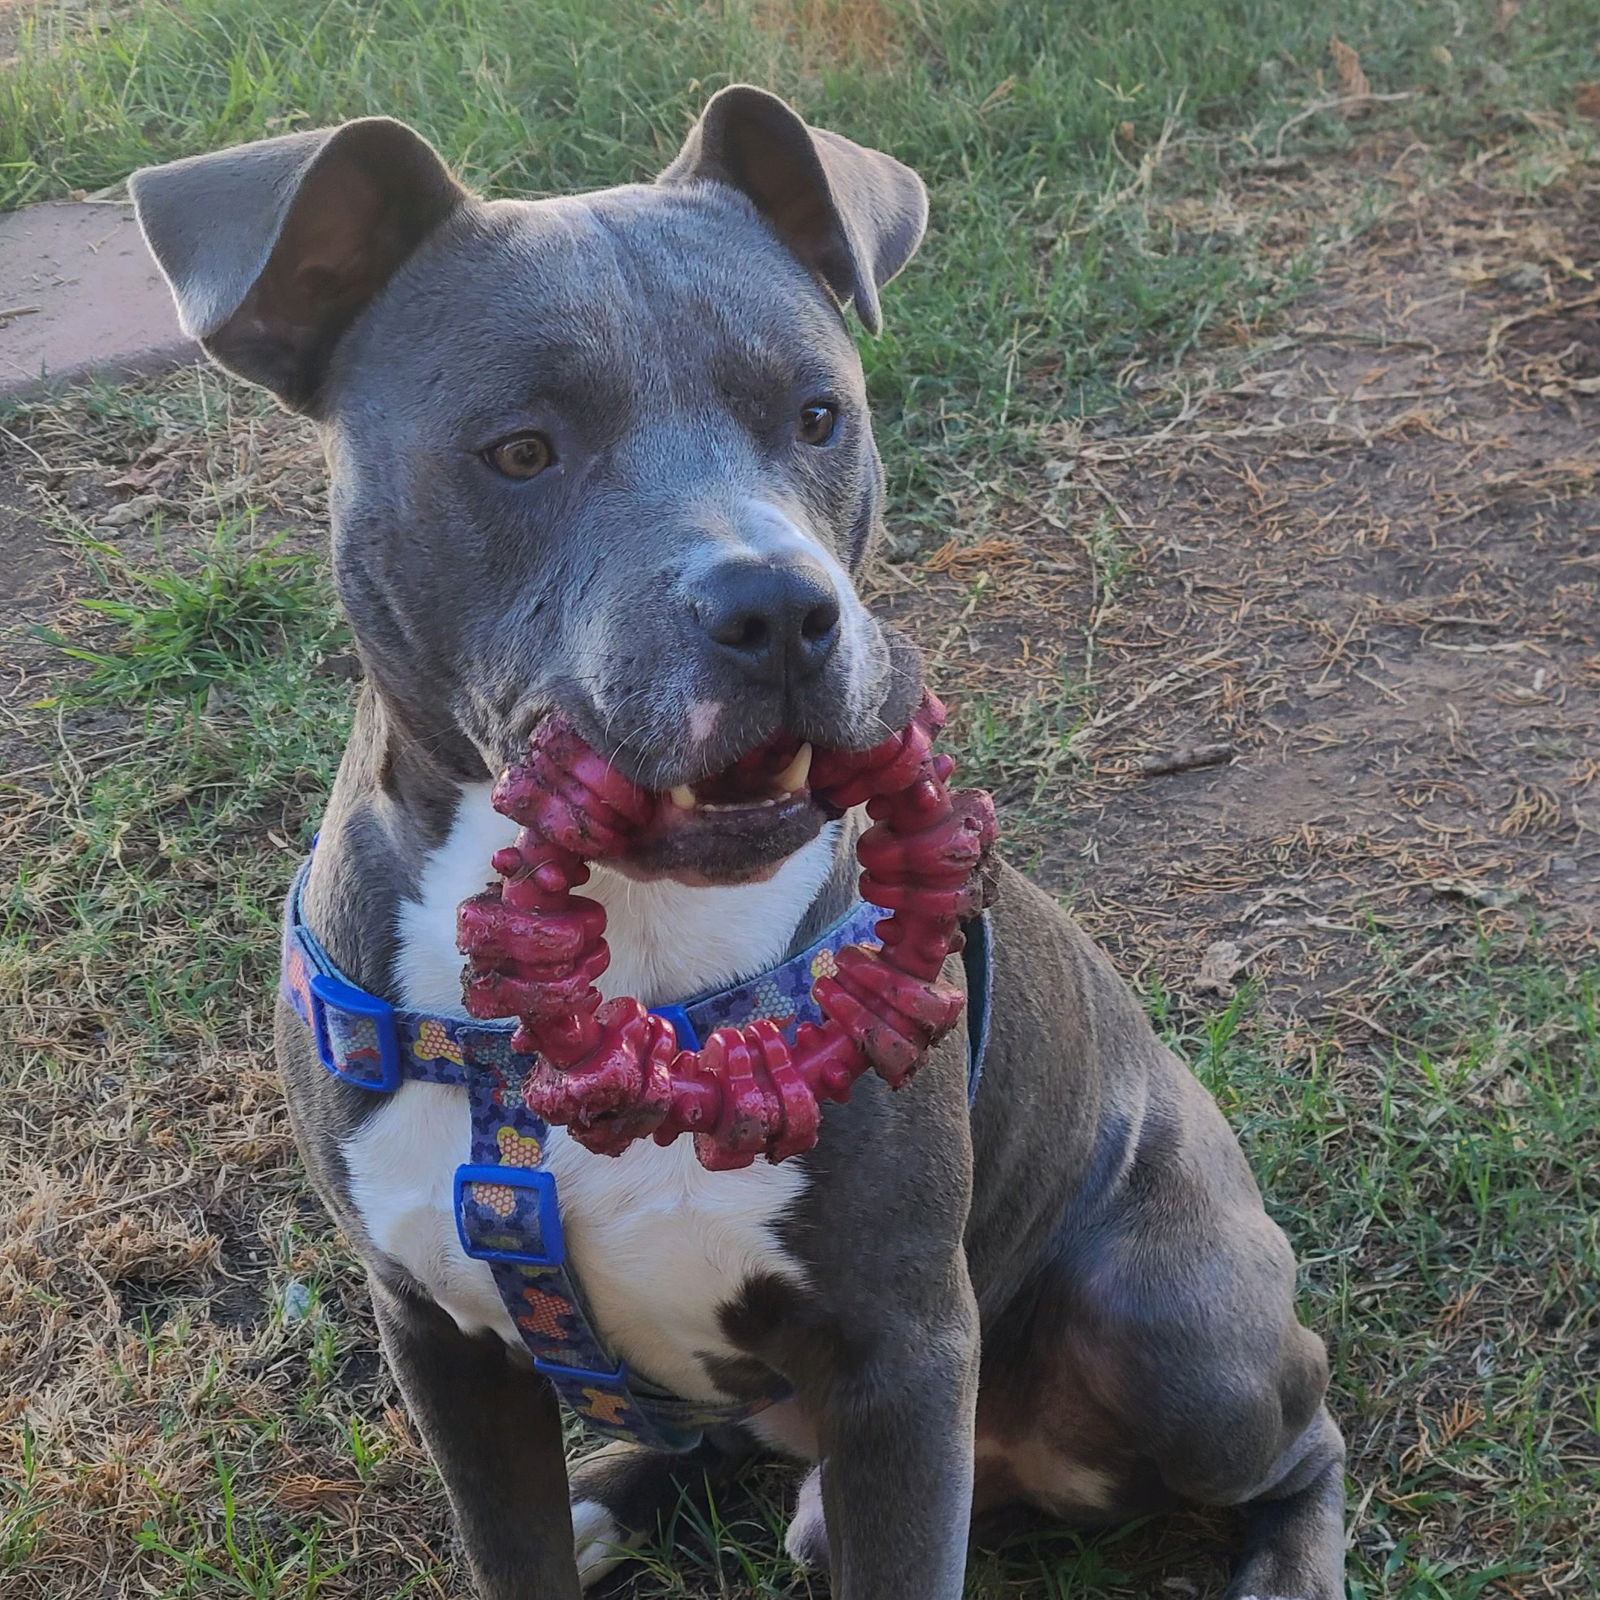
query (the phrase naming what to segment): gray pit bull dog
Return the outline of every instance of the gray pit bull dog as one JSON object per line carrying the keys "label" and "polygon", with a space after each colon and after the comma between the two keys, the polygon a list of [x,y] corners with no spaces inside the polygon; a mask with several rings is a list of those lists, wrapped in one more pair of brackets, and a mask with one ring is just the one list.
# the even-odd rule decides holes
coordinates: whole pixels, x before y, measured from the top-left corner
{"label": "gray pit bull dog", "polygon": [[[711,807],[692,792],[779,731],[832,747],[865,748],[908,719],[921,691],[916,650],[866,612],[853,587],[882,521],[883,481],[844,307],[876,332],[880,290],[917,249],[927,214],[922,183],[897,161],[805,124],[778,98],[744,86],[718,93],[658,181],[561,199],[487,203],[465,193],[418,134],[385,118],[284,137],[139,173],[131,186],[144,229],[191,331],[218,362],[318,420],[332,473],[333,566],[367,676],[305,895],[305,914],[333,961],[367,990],[414,1009],[462,1015],[453,913],[515,830],[489,806],[490,782],[556,707],[623,773],[674,801],[632,856],[597,869],[588,892],[607,906],[612,961],[601,988],[662,1004],[774,966],[837,920],[854,896],[853,820],[830,821],[805,791]],[[686,1140],[606,1159],[551,1135],[568,1251],[600,1330],[637,1374],[692,1400],[738,1400],[781,1379],[789,1398],[679,1456],[615,1443],[567,1468],[556,1401],[526,1355],[485,1267],[457,1241],[449,1180],[469,1140],[464,1091],[421,1081],[378,1096],[330,1078],[296,1014],[280,1003],[276,1041],[301,1152],[320,1194],[365,1261],[386,1354],[444,1478],[483,1600],[577,1597],[692,1484],[754,1444],[806,1465],[788,1550],[827,1572],[841,1600],[958,1600],[973,1516],[1021,1506],[1087,1526],[1194,1503],[1242,1508],[1246,1543],[1230,1600],[1336,1600],[1343,1594],[1343,1444],[1324,1404],[1327,1358],[1293,1312],[1294,1261],[1223,1118],[1088,939],[1032,883],[1006,870],[993,923],[993,1019],[983,1091],[969,1114],[962,1039],[946,1040],[903,1094],[869,1077],[825,1116],[816,1150],[784,1164],[708,1174]]]}

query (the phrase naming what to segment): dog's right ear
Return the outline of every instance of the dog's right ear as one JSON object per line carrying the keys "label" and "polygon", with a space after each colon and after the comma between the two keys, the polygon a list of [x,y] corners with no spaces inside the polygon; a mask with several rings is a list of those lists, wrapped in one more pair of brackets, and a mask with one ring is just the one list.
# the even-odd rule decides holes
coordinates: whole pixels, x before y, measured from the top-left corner
{"label": "dog's right ear", "polygon": [[428,143],[407,126],[387,118],[367,118],[334,129],[288,135],[135,172],[129,188],[145,238],[173,291],[183,328],[220,364],[273,391],[291,408],[314,412],[331,354],[339,338],[413,250],[462,202],[466,194]]}

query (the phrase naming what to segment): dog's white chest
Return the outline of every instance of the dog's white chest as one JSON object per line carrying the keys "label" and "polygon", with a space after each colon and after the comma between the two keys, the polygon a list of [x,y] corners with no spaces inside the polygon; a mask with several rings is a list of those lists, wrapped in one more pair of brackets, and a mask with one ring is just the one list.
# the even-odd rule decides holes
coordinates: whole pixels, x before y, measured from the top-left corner
{"label": "dog's white chest", "polygon": [[[665,1149],[643,1142],[616,1159],[590,1155],[558,1129],[552,1131],[547,1164],[555,1176],[568,1254],[604,1338],[641,1374],[689,1398],[715,1399],[702,1357],[735,1354],[722,1332],[717,1314],[753,1273],[802,1274],[774,1231],[803,1189],[804,1176],[794,1163],[707,1174],[684,1139]],[[344,1148],[352,1198],[376,1247],[403,1265],[465,1331],[492,1329],[515,1346],[520,1342],[486,1266],[461,1252],[453,1215],[453,1174],[470,1152],[470,1121],[464,1090],[412,1081],[372,1114]],[[764,884],[698,891],[674,884],[640,885],[599,870],[584,892],[606,903],[612,963],[600,986],[607,995],[631,993],[651,1004],[671,1001],[778,962],[828,869],[833,844],[828,830]],[[489,859],[517,830],[490,808],[488,784],[465,789],[451,834],[426,864],[419,898],[401,909],[398,978],[404,1005],[459,1017],[461,958],[454,945],[455,906],[490,879]]]}

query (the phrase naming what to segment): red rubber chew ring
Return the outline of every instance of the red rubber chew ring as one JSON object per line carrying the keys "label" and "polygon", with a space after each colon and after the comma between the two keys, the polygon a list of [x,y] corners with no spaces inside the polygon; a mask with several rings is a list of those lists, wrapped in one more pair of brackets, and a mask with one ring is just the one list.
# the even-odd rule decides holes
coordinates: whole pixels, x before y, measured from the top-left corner
{"label": "red rubber chew ring", "polygon": [[939,978],[946,957],[963,946],[960,925],[988,901],[988,855],[997,833],[992,801],[982,790],[949,791],[953,762],[931,750],[947,714],[927,692],[910,724],[867,752],[816,751],[809,776],[814,797],[840,811],[865,802],[872,824],[857,842],[862,897],[892,913],[877,926],[882,949],[849,946],[839,952],[835,974],[817,979],[812,993],[825,1021],[801,1026],[792,1047],[771,1021],[714,1030],[699,1051],[679,1050],[671,1025],[628,997],[603,1003],[595,982],[609,964],[603,907],[571,891],[589,878],[586,861],[618,854],[653,814],[657,798],[620,775],[557,714],[534,731],[527,759],[505,772],[494,791],[495,808],[522,825],[517,842],[494,855],[493,868],[506,880],[461,904],[457,942],[469,961],[463,985],[467,1011],[478,1018],[518,1017],[513,1047],[534,1057],[523,1088],[528,1107],[596,1153],[617,1154],[642,1137],[664,1145],[690,1132],[702,1165],[715,1170],[786,1159],[816,1144],[822,1099],[841,1101],[869,1067],[897,1089],[909,1081],[927,1051],[954,1027],[963,1009],[963,993]]}

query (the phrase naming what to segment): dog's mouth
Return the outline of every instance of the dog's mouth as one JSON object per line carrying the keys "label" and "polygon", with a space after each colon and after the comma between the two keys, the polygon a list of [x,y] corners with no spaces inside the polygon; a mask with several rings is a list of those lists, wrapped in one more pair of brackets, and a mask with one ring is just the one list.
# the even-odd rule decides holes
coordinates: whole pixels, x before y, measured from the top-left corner
{"label": "dog's mouth", "polygon": [[679,784],[664,796],[673,810],[691,816],[698,814],[732,815],[763,811],[809,795],[808,783],[812,760],[812,745],[789,735],[780,734],[760,745],[731,766],[692,785]]}
{"label": "dog's mouth", "polygon": [[695,886],[756,881],[772,876],[782,862],[816,836],[828,816],[808,788],[813,746],[793,734],[780,733],[756,747],[724,770],[659,793],[652,819],[636,836],[626,854],[609,863],[630,876],[645,878],[670,877]]}

